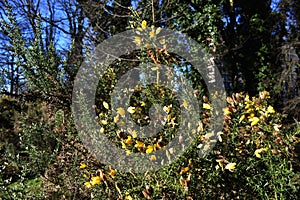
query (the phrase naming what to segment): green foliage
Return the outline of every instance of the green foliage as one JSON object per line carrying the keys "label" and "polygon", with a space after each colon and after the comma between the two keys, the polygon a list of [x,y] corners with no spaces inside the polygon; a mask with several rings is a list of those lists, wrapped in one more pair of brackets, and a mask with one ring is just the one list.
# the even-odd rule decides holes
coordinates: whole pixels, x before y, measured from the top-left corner
{"label": "green foliage", "polygon": [[[20,73],[17,78],[21,79],[26,78],[27,93],[29,88],[29,90],[42,100],[49,99],[59,104],[66,105],[71,102],[70,95],[73,80],[78,68],[82,61],[82,56],[73,54],[79,54],[83,52],[82,37],[76,37],[75,32],[70,36],[72,40],[75,36],[77,40],[72,41],[69,48],[69,52],[66,56],[56,43],[55,38],[54,27],[55,25],[45,21],[43,13],[30,13],[31,18],[26,21],[26,19],[20,20],[18,13],[13,10],[16,9],[20,9],[17,2],[5,2],[6,17],[1,19],[1,30],[4,34],[6,39],[5,43],[9,44],[10,46],[7,51],[15,58],[11,62],[20,69],[17,73]],[[25,28],[20,25],[20,23],[26,23],[30,25]],[[28,31],[32,34],[27,34]]]}
{"label": "green foliage", "polygon": [[[21,104],[17,99],[11,98],[7,96],[4,96],[0,98],[0,114],[1,128],[4,128],[12,130],[14,125],[14,122],[20,111],[21,113]],[[5,137],[1,138],[4,139],[4,138]]]}
{"label": "green foliage", "polygon": [[[224,131],[219,134],[217,144],[207,156],[203,158],[199,158],[199,149],[195,145],[191,146],[188,150],[173,163],[155,172],[147,172],[143,174],[135,173],[120,173],[108,166],[99,168],[95,171],[94,167],[90,163],[86,165],[81,165],[81,171],[83,178],[82,182],[91,192],[96,199],[101,197],[110,198],[139,199],[145,199],[149,198],[154,199],[161,198],[172,199],[177,198],[181,199],[192,198],[216,199],[223,198],[233,199],[237,198],[246,199],[294,199],[298,198],[299,184],[298,163],[294,162],[294,144],[298,131],[283,127],[281,123],[284,116],[276,112],[269,103],[269,92],[261,92],[259,96],[251,98],[247,95],[239,94],[235,94],[227,99],[228,103],[227,107],[224,111],[225,117]],[[199,134],[197,144],[201,143],[205,137],[209,134],[205,127],[203,134]]]}
{"label": "green foliage", "polygon": [[29,179],[24,181],[19,181],[14,183],[10,185],[4,190],[3,189],[0,193],[0,197],[3,199],[7,199],[7,200],[11,199],[15,200],[30,199],[39,199],[43,198],[44,194],[42,188],[42,182],[41,178],[37,178],[33,179]]}
{"label": "green foliage", "polygon": [[[0,195],[5,199],[19,199],[38,198],[42,197],[43,193],[41,177],[55,158],[60,147],[59,136],[57,134],[61,128],[62,123],[59,121],[61,120],[59,116],[51,116],[51,110],[50,106],[43,103],[28,103],[25,105],[20,106],[20,111],[15,118],[9,118],[11,125],[8,127],[2,127],[1,132],[1,150],[0,167],[1,173],[0,177],[1,183],[0,182],[1,191]],[[7,105],[3,102],[8,102],[8,98],[5,97],[2,101],[1,105]],[[14,112],[18,110],[15,105]],[[2,112],[1,117],[7,117],[3,114]]]}
{"label": "green foliage", "polygon": [[[25,5],[20,1],[6,1],[0,3],[1,10],[0,29],[1,39],[13,57],[13,64],[21,69],[19,78],[24,76],[31,92],[26,91],[25,96],[32,93],[31,100],[35,102],[23,102],[7,97],[0,98],[0,199],[185,199],[299,199],[299,122],[294,123],[294,128],[283,123],[284,116],[272,107],[277,100],[268,98],[268,92],[261,92],[258,97],[251,98],[243,93],[236,93],[228,98],[223,133],[217,133],[218,142],[212,151],[204,158],[200,158],[199,154],[201,143],[211,136],[208,129],[211,114],[209,109],[201,109],[196,140],[192,146],[174,162],[156,172],[136,173],[122,173],[98,161],[86,150],[77,134],[69,107],[74,77],[84,58],[97,43],[129,28],[129,24],[136,28],[144,19],[151,25],[168,28],[186,33],[198,42],[214,56],[223,62],[232,87],[227,88],[229,92],[244,91],[253,96],[259,91],[266,90],[278,95],[283,89],[278,81],[282,72],[281,65],[277,58],[280,48],[285,42],[295,40],[299,34],[299,15],[295,1],[280,1],[278,10],[271,10],[270,1],[218,1],[214,0],[196,1],[150,1],[142,0],[135,3],[136,9],[130,6],[134,1],[112,2],[80,1],[57,1],[61,19],[39,13],[33,2],[29,0]],[[131,109],[130,115],[135,122],[146,125],[152,104],[159,104],[166,110],[172,107],[166,116],[169,127],[157,136],[139,141],[132,132],[122,134],[115,124],[128,109],[118,110],[118,118],[113,118],[106,107],[111,107],[110,95],[121,76],[142,62],[153,63],[159,62],[174,69],[189,80],[199,101],[199,106],[210,106],[205,85],[202,78],[194,68],[180,58],[172,58],[166,47],[165,51],[149,53],[150,48],[126,57],[127,61],[115,60],[99,80],[95,108],[99,122],[108,138],[129,153],[149,153],[160,150],[171,140],[174,133],[171,129],[180,121],[179,106],[170,89],[154,84],[135,88],[130,100]],[[49,0],[49,13],[55,13],[56,6]],[[66,39],[67,46],[59,47],[62,38]],[[0,87],[3,87],[7,80],[3,80],[0,74]],[[80,99],[80,104],[85,104],[88,99]],[[48,102],[35,101],[42,98]],[[132,58],[140,61],[129,62]],[[59,30],[66,35],[58,34]],[[156,157],[150,157],[154,162]],[[91,45],[85,48],[85,44]]]}
{"label": "green foliage", "polygon": [[[235,95],[228,99],[229,104],[228,108],[231,113],[227,115],[224,132],[224,139],[226,155],[221,152],[219,153],[226,158],[230,158],[232,161],[237,163],[237,176],[239,184],[243,179],[246,187],[250,187],[261,199],[292,199],[298,197],[296,192],[299,188],[299,182],[295,181],[297,175],[295,169],[297,165],[292,165],[291,159],[294,155],[290,152],[293,148],[293,139],[296,133],[288,131],[282,126],[282,116],[273,109],[268,103],[269,96],[267,92],[261,92],[259,97],[254,97],[251,99],[247,96],[239,94]],[[258,121],[254,120],[256,117]]]}

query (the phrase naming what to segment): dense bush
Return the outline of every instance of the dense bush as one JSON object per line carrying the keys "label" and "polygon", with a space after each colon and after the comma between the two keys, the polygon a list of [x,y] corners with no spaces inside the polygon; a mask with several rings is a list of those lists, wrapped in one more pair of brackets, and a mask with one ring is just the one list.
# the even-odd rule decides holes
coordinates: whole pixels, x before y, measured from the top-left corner
{"label": "dense bush", "polygon": [[[100,168],[94,171],[93,166],[82,163],[80,167],[85,181],[85,186],[90,189],[95,197],[109,198],[140,199],[146,198],[180,199],[191,198],[195,199],[204,198],[212,198],[225,199],[229,198],[258,199],[294,199],[299,197],[297,192],[299,188],[298,176],[295,170],[296,166],[292,162],[294,155],[293,149],[293,144],[296,140],[295,131],[287,130],[281,123],[283,116],[274,110],[274,109],[268,102],[270,97],[267,92],[261,92],[258,97],[252,97],[239,93],[227,98],[228,105],[224,110],[225,117],[224,128],[223,132],[218,134],[219,141],[211,153],[204,158],[199,158],[199,149],[193,147],[174,163],[156,172],[151,172],[143,174],[125,174],[119,173],[110,167]],[[199,134],[199,143],[210,134],[205,132]]]}
{"label": "dense bush", "polygon": [[[71,133],[73,131],[64,111],[44,102],[32,102],[22,103],[16,99],[12,99],[8,97],[1,98],[0,109],[1,107],[1,122],[10,122],[1,127],[1,139],[0,145],[1,149],[0,166],[0,197],[3,199],[40,199],[52,194],[53,190],[49,190],[50,180],[54,178],[55,182],[60,180],[56,177],[59,176],[60,170],[66,171],[71,169],[60,169],[55,172],[55,179],[49,172],[58,159],[59,155],[61,160],[67,153],[64,146],[68,146],[68,139],[74,141],[73,137]],[[75,156],[73,151],[69,147],[70,155]],[[66,190],[60,193],[66,195]],[[76,169],[76,163],[74,168]]]}
{"label": "dense bush", "polygon": [[[202,91],[197,95],[201,109],[198,131],[195,143],[178,159],[171,164],[155,172],[150,171],[144,174],[130,173],[125,174],[117,171],[110,166],[102,167],[95,169],[93,165],[83,162],[80,166],[83,178],[82,182],[95,198],[124,199],[202,199],[230,199],[234,198],[253,199],[293,199],[298,198],[299,182],[294,147],[297,131],[289,129],[282,124],[284,116],[278,112],[272,107],[269,93],[265,91],[260,92],[257,97],[250,97],[246,94],[236,93],[227,98],[227,107],[223,109],[224,113],[224,128],[222,132],[215,133],[218,141],[211,152],[204,158],[200,158],[200,152],[208,148],[210,144],[205,142],[210,140],[213,135],[209,130],[211,112],[215,112],[218,108],[213,108],[209,101],[204,95],[205,88],[201,88],[202,82],[200,81],[193,86],[197,85]],[[129,154],[139,152],[149,154],[154,151],[164,151],[164,146],[171,140],[173,132],[167,128],[157,137],[148,138],[144,141],[139,140],[134,130],[120,131],[114,124],[128,112],[131,114],[133,120],[138,121],[146,117],[152,104],[158,103],[164,107],[166,124],[174,128],[180,121],[176,112],[179,105],[169,92],[154,84],[150,87],[135,88],[134,93],[136,97],[131,99],[129,108],[117,108],[117,116],[113,118],[110,112],[111,106],[109,100],[110,93],[106,91],[101,92],[105,97],[99,99],[95,108],[98,109],[97,117],[102,128],[100,132],[110,138]],[[141,53],[140,60],[146,62],[163,63],[168,66],[173,67],[171,58],[167,62],[161,57],[163,53],[151,51],[155,54],[154,58],[149,55]],[[114,87],[114,83],[106,84],[100,81],[100,87],[109,90]],[[143,42],[138,35],[133,41],[139,46],[143,46]],[[139,28],[141,32],[145,30],[147,23],[143,20]],[[184,75],[196,76],[194,71],[182,71]],[[140,90],[146,91],[142,99],[139,94]],[[155,162],[155,157],[148,157],[151,161]],[[155,36],[154,29],[149,37]],[[165,94],[164,99],[160,100],[161,94]],[[183,107],[189,107],[186,103]],[[111,75],[103,77],[114,77]],[[201,80],[197,78],[192,80]]]}
{"label": "dense bush", "polygon": [[[219,110],[211,105],[201,77],[189,64],[169,54],[166,49],[160,50],[149,49],[146,44],[142,44],[141,38],[137,35],[133,42],[140,46],[144,45],[142,51],[133,56],[145,63],[163,64],[175,69],[189,80],[195,90],[193,95],[197,97],[200,109],[198,126],[194,143],[178,158],[170,164],[156,171],[148,171],[144,173],[132,172],[125,173],[118,171],[111,166],[106,166],[88,152],[78,136],[69,108],[60,108],[55,105],[37,101],[21,104],[16,100],[5,97],[0,100],[1,138],[0,149],[1,153],[0,164],[0,197],[5,199],[157,199],[299,199],[299,157],[297,157],[299,128],[297,123],[291,127],[282,125],[284,116],[278,112],[271,106],[269,92],[263,91],[254,97],[241,93],[236,93],[227,98],[227,107],[223,109],[224,113],[224,127],[222,132],[212,133],[209,129],[212,113]],[[88,115],[82,115],[83,120],[90,117],[90,110],[95,109],[97,114],[96,119],[101,126],[99,133],[103,134],[129,154],[136,153],[149,154],[149,160],[154,163],[157,158],[150,153],[157,151],[165,151],[164,147],[172,140],[181,122],[179,108],[191,109],[185,99],[181,105],[176,99],[176,93],[157,83],[135,88],[131,91],[123,92],[130,95],[130,107],[117,107],[116,116],[112,116],[110,96],[118,78],[128,70],[140,63],[125,61],[125,62],[116,61],[103,75],[99,82],[95,105],[86,108]],[[134,129],[120,130],[116,124],[124,119],[127,113],[135,123],[144,125],[149,122],[150,109],[155,104],[159,104],[163,109],[164,115],[159,122],[165,121],[165,127],[159,134],[141,140]],[[200,151],[208,151],[210,144],[209,142],[214,134],[217,138],[216,144],[213,148],[203,159],[200,155]],[[161,29],[152,30],[149,36],[150,42]],[[141,22],[140,32],[144,31],[147,26],[146,20]],[[85,101],[92,100],[83,98],[77,103],[85,105]],[[97,135],[89,134],[92,140],[97,142]],[[167,158],[171,157],[170,152],[166,152]]]}
{"label": "dense bush", "polygon": [[[19,113],[14,124],[13,132],[19,137],[13,142],[1,140],[1,195],[2,199],[63,198],[77,197],[75,198],[144,199],[184,199],[213,198],[224,199],[231,198],[264,199],[298,199],[299,181],[299,157],[297,157],[297,146],[299,131],[298,123],[287,127],[281,124],[285,116],[281,115],[268,103],[270,99],[268,92],[261,92],[258,97],[251,98],[247,95],[239,93],[227,98],[227,106],[224,110],[224,128],[222,133],[218,133],[218,141],[211,152],[204,158],[199,157],[199,148],[204,139],[210,136],[206,126],[200,123],[196,144],[192,147],[173,163],[155,172],[148,172],[143,174],[133,173],[121,173],[110,166],[105,166],[93,158],[85,149],[75,134],[74,126],[69,115],[61,109],[56,109],[43,103],[35,104],[27,104],[27,111]],[[116,137],[127,150],[134,151],[141,149],[129,146],[133,144],[134,138],[120,138]],[[212,109],[207,101],[204,105],[204,120],[209,121],[209,114]],[[106,135],[115,134],[110,128]],[[151,153],[147,145],[144,153]],[[152,147],[151,151],[160,150]],[[110,105],[103,103],[104,108]],[[119,109],[119,115],[123,114]]]}

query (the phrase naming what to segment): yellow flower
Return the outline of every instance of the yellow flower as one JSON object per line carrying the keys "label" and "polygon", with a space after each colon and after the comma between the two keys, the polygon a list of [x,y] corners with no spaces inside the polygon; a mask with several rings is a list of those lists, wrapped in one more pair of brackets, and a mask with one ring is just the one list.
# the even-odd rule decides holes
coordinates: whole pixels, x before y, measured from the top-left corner
{"label": "yellow flower", "polygon": [[167,115],[167,119],[169,122],[172,118],[172,115],[170,114]]}
{"label": "yellow flower", "polygon": [[125,110],[123,108],[119,107],[118,109],[117,107],[117,114],[121,115],[122,117],[125,116]]}
{"label": "yellow flower", "polygon": [[253,117],[248,120],[251,122],[251,126],[254,126],[258,124],[259,120],[259,118],[257,117]]}
{"label": "yellow flower", "polygon": [[131,105],[127,110],[128,112],[132,114],[135,113],[135,107],[131,107]]}
{"label": "yellow flower", "polygon": [[188,106],[188,104],[186,100],[184,100],[182,106],[183,104],[184,108],[187,108]]}
{"label": "yellow flower", "polygon": [[155,150],[156,149],[156,145],[155,143],[152,147],[151,145],[147,146],[146,153],[149,154]]}
{"label": "yellow flower", "polygon": [[115,116],[114,119],[114,123],[117,123],[119,120],[119,116]]}
{"label": "yellow flower", "polygon": [[129,135],[125,141],[125,143],[129,145],[132,144],[132,136]]}
{"label": "yellow flower", "polygon": [[109,173],[109,174],[113,179],[115,177],[116,171],[117,170],[111,169]]}
{"label": "yellow flower", "polygon": [[230,105],[234,105],[234,102],[232,98],[231,97],[227,97],[226,99],[227,103],[232,104]]}
{"label": "yellow flower", "polygon": [[197,130],[198,132],[202,132],[204,130],[203,125],[204,124],[200,121],[198,122],[198,126]]}
{"label": "yellow flower", "polygon": [[106,108],[108,111],[109,107],[109,106],[107,102],[103,101],[103,105],[105,109]]}
{"label": "yellow flower", "polygon": [[246,104],[245,109],[249,109],[251,106],[251,104],[248,104],[246,101]]}
{"label": "yellow flower", "polygon": [[91,180],[91,184],[94,185],[98,184],[103,180],[99,177],[101,176],[94,176],[96,177],[92,177]]}
{"label": "yellow flower", "polygon": [[249,114],[254,112],[254,109],[252,108],[250,108],[246,110],[246,113],[250,113]]}
{"label": "yellow flower", "polygon": [[260,110],[262,109],[262,105],[258,104],[253,105],[255,106],[255,110],[261,111]]}
{"label": "yellow flower", "polygon": [[150,38],[155,38],[155,33],[152,31],[151,30],[149,34]]}
{"label": "yellow flower", "polygon": [[246,117],[250,119],[251,118],[255,117],[255,114],[253,113],[251,113],[250,116]]}
{"label": "yellow flower", "polygon": [[230,115],[231,113],[228,107],[227,107],[223,109],[224,115]]}
{"label": "yellow flower", "polygon": [[223,168],[224,159],[217,159],[216,162],[218,162],[219,166]]}
{"label": "yellow flower", "polygon": [[137,27],[137,30],[141,32],[144,30],[140,27]]}
{"label": "yellow flower", "polygon": [[146,145],[142,142],[137,140],[135,146],[135,147],[140,148],[140,147],[144,147]]}
{"label": "yellow flower", "polygon": [[236,167],[236,163],[228,163],[225,167],[225,169],[227,169],[232,172]]}
{"label": "yellow flower", "polygon": [[250,98],[248,94],[246,94],[245,99],[245,100],[247,104],[250,100]]}
{"label": "yellow flower", "polygon": [[162,29],[161,27],[160,27],[156,29],[156,35],[160,33]]}
{"label": "yellow flower", "polygon": [[275,110],[274,109],[270,104],[267,109],[267,112],[270,113],[275,113]]}
{"label": "yellow flower", "polygon": [[176,117],[172,117],[172,115],[170,114],[167,115],[167,120],[170,124],[175,125],[175,121]]}
{"label": "yellow flower", "polygon": [[207,103],[203,103],[203,108],[206,109],[210,110],[211,108],[212,107],[208,104]]}
{"label": "yellow flower", "polygon": [[123,149],[127,149],[126,144],[122,141],[121,140],[122,147]]}
{"label": "yellow flower", "polygon": [[218,132],[217,135],[219,141],[222,142],[222,138],[221,135],[223,135],[223,132]]}
{"label": "yellow flower", "polygon": [[239,122],[241,122],[245,119],[245,115],[242,115],[239,120]]}
{"label": "yellow flower", "polygon": [[163,109],[166,113],[169,113],[170,112],[172,108],[172,104],[168,105],[170,106],[164,106]]}
{"label": "yellow flower", "polygon": [[151,155],[150,157],[150,161],[155,161],[156,160],[156,156],[155,155]]}
{"label": "yellow flower", "polygon": [[84,184],[87,188],[91,188],[92,186],[90,182],[85,182]]}
{"label": "yellow flower", "polygon": [[147,27],[147,22],[144,20],[143,20],[141,25],[142,29],[146,29]]}
{"label": "yellow flower", "polygon": [[215,135],[214,134],[213,132],[208,132],[210,133],[206,133],[204,136],[206,140],[208,140]]}
{"label": "yellow flower", "polygon": [[181,175],[184,174],[189,171],[189,167],[184,167],[186,168],[183,168],[180,172]]}
{"label": "yellow flower", "polygon": [[274,124],[274,130],[278,132],[281,130],[279,129],[281,126],[282,125]]}
{"label": "yellow flower", "polygon": [[126,194],[125,200],[133,200],[133,198],[128,194]]}
{"label": "yellow flower", "polygon": [[141,106],[145,106],[146,105],[145,102],[141,102],[140,104]]}
{"label": "yellow flower", "polygon": [[137,133],[134,129],[131,133],[131,134],[133,138],[137,138]]}
{"label": "yellow flower", "polygon": [[261,99],[265,99],[266,97],[266,99],[270,98],[270,96],[269,92],[265,91],[263,91],[259,93]]}
{"label": "yellow flower", "polygon": [[141,46],[142,45],[142,41],[141,37],[137,36],[135,36],[134,39],[134,41],[133,41],[136,45]]}
{"label": "yellow flower", "polygon": [[83,163],[81,163],[80,168],[81,169],[82,169],[86,168],[87,165]]}
{"label": "yellow flower", "polygon": [[105,130],[102,126],[100,129],[100,133],[103,134],[104,134]]}
{"label": "yellow flower", "polygon": [[254,153],[257,158],[261,158],[261,155],[260,155],[263,151],[267,151],[268,150],[267,146],[266,148],[263,148],[255,150],[255,152]]}
{"label": "yellow flower", "polygon": [[107,120],[101,120],[101,122],[100,120],[101,124],[106,125],[108,124]]}

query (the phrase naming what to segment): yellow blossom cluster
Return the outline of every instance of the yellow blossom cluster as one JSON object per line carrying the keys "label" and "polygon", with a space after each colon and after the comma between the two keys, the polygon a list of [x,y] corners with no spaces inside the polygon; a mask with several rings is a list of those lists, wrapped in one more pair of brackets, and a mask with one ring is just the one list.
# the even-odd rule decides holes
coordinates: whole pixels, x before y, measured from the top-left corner
{"label": "yellow blossom cluster", "polygon": [[215,161],[219,164],[215,167],[217,168],[221,168],[222,170],[226,169],[231,172],[233,172],[236,168],[236,164],[237,163],[233,162],[232,163],[227,161],[226,159],[222,158],[223,159],[218,159]]}
{"label": "yellow blossom cluster", "polygon": [[[226,116],[230,116],[231,113],[237,111],[237,107],[242,107],[244,112],[240,113],[239,122],[240,123],[244,122],[246,118],[252,127],[257,125],[261,122],[267,120],[268,116],[269,117],[276,112],[275,111],[274,108],[270,105],[268,105],[266,100],[270,98],[269,92],[265,91],[261,91],[259,97],[252,97],[252,100],[247,93],[244,97],[241,93],[236,94],[231,97],[227,97],[227,102],[229,106],[223,109],[225,117]],[[243,101],[239,101],[239,100],[243,98]]]}
{"label": "yellow blossom cluster", "polygon": [[[159,142],[155,144],[151,145],[147,145],[143,142],[139,140],[133,140],[134,137],[130,135],[129,134],[125,140],[124,138],[121,142],[123,150],[124,148],[127,152],[127,154],[130,154],[131,152],[132,151],[129,149],[133,149],[133,146],[136,149],[140,152],[144,152],[148,154],[149,154],[157,150],[158,147],[159,149]],[[149,160],[155,160],[153,156],[149,158],[151,159]]]}
{"label": "yellow blossom cluster", "polygon": [[[137,30],[137,36],[134,36],[133,42],[138,46],[144,46],[148,48],[151,46],[151,39],[155,39],[158,34],[162,31],[162,28],[160,27],[156,28],[154,27],[156,26],[152,25],[149,31],[147,28],[147,21],[143,20],[141,23],[141,25],[136,28]],[[163,36],[159,41],[160,44],[164,45],[165,43],[165,39]],[[142,34],[149,36],[147,37],[143,37],[139,36]],[[130,23],[133,24],[135,23]],[[149,37],[149,41],[148,39]],[[145,41],[146,40],[148,41]]]}
{"label": "yellow blossom cluster", "polygon": [[230,97],[227,97],[227,107],[223,109],[225,118],[224,123],[224,127],[222,136],[224,140],[237,142],[239,145],[235,149],[238,155],[246,155],[249,153],[258,158],[262,158],[263,154],[270,155],[267,153],[277,154],[281,154],[283,150],[278,150],[284,146],[283,133],[281,129],[282,125],[281,124],[282,115],[276,112],[272,105],[269,104],[270,94],[266,90],[259,93],[258,97],[251,97],[247,94],[245,95],[241,93],[234,94]]}
{"label": "yellow blossom cluster", "polygon": [[[95,176],[91,175],[89,181],[87,181],[83,184],[88,188],[92,188],[92,187],[97,185],[104,181],[108,180],[108,177],[115,178],[116,172],[116,170],[110,167],[110,171],[107,174],[109,175],[104,174],[102,170],[97,170],[97,175]],[[83,163],[81,163],[79,167],[82,170],[84,170],[85,174],[83,175],[85,179],[89,177],[86,173],[90,173],[89,172],[86,168],[87,168],[87,164]]]}
{"label": "yellow blossom cluster", "polygon": [[203,108],[209,110],[211,110],[212,109],[210,105],[211,104],[205,103],[203,103]]}

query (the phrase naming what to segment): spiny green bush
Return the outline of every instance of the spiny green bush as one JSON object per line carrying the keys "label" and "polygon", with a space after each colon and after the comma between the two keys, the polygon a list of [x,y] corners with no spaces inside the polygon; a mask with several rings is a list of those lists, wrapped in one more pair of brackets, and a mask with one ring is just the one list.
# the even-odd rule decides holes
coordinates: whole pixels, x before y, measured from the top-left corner
{"label": "spiny green bush", "polygon": [[[222,136],[222,141],[217,144],[214,149],[215,160],[218,164],[215,169],[220,177],[215,184],[218,184],[225,189],[229,188],[228,192],[233,192],[239,195],[246,193],[255,197],[265,199],[292,199],[296,197],[299,186],[299,182],[295,181],[296,175],[291,160],[293,156],[293,144],[295,133],[287,131],[282,123],[283,115],[275,111],[273,107],[268,102],[270,97],[268,91],[260,92],[259,96],[250,98],[248,95],[240,94],[235,94],[227,98],[228,106],[224,109],[225,115],[225,119],[224,130]],[[226,167],[229,163],[234,163],[234,168],[231,173],[226,173]]]}
{"label": "spiny green bush", "polygon": [[[61,127],[54,123],[57,121],[54,116],[55,112],[56,112],[54,108],[42,102],[28,103],[20,103],[11,108],[4,109],[6,108],[1,104],[2,111],[1,118],[6,118],[5,112],[9,109],[8,112],[12,112],[11,118],[7,119],[10,123],[10,125],[2,128],[1,136],[3,139],[1,142],[2,150],[0,164],[0,169],[1,173],[0,178],[0,185],[1,189],[0,196],[5,199],[14,199],[41,198],[43,195],[41,175],[43,176],[47,168],[54,159],[59,149],[59,136],[56,130]],[[35,194],[28,192],[28,191],[35,187]],[[8,101],[7,96],[3,100]],[[10,138],[13,134],[13,139]],[[18,102],[16,99],[14,103]]]}
{"label": "spiny green bush", "polygon": [[[197,86],[200,91],[197,96],[201,110],[199,114],[199,125],[195,142],[187,151],[171,164],[155,172],[147,172],[143,174],[118,172],[110,166],[97,166],[88,161],[83,161],[79,167],[83,175],[81,182],[94,198],[115,199],[236,199],[294,199],[298,197],[299,184],[292,160],[294,156],[293,147],[296,132],[286,129],[282,123],[284,116],[279,113],[271,106],[269,93],[265,91],[259,93],[257,97],[250,97],[246,94],[239,93],[227,98],[227,106],[224,110],[224,128],[222,132],[212,134],[209,130],[211,112],[216,112],[218,108],[213,108],[208,99],[204,95],[205,88],[199,77],[193,77],[193,86]],[[136,122],[147,118],[149,107],[156,102],[159,96],[152,97],[150,93],[157,91],[161,97],[161,93],[168,94],[158,103],[164,107],[166,124],[175,124],[174,129],[181,114],[174,112],[178,106],[167,91],[161,90],[160,86],[154,84],[149,88],[142,88],[145,98],[132,98],[128,108],[117,108],[117,115],[113,118],[110,114],[110,90],[114,88],[115,82],[109,78],[113,77],[118,78],[118,73],[113,71],[118,68],[111,68],[98,83],[102,91],[97,98],[95,107],[101,128],[100,133],[105,135],[122,148],[129,154],[139,152],[149,154],[154,151],[164,151],[164,147],[172,137],[168,138],[172,134],[168,129],[157,138],[153,137],[140,141],[135,130],[128,130],[129,133],[122,134],[114,124],[123,118],[128,111]],[[139,57],[142,62],[152,62],[158,67],[163,64],[174,68],[173,59],[164,59],[169,55],[166,49],[156,51],[148,48],[147,43],[137,36],[132,41],[143,49]],[[201,144],[209,139],[215,134],[218,141],[211,152],[203,158],[200,157],[200,150],[207,149],[210,144]],[[142,35],[147,26],[147,21],[142,21],[138,30]],[[149,34],[149,42],[160,32],[151,27],[152,31]],[[182,71],[184,75],[196,76],[197,74],[190,71]],[[137,87],[133,93],[137,96],[141,89]],[[156,158],[150,155],[149,159],[154,162]],[[178,63],[179,66],[185,63]],[[176,70],[181,71],[180,67]],[[110,83],[106,84],[107,79]]]}
{"label": "spiny green bush", "polygon": [[[269,99],[269,92],[261,92],[258,97],[250,97],[241,93],[235,94],[227,98],[227,106],[224,110],[224,128],[222,133],[218,133],[218,142],[210,153],[204,158],[199,158],[199,149],[194,147],[189,149],[186,153],[173,163],[155,172],[148,172],[144,174],[130,173],[124,174],[119,172],[108,166],[96,168],[91,164],[82,163],[79,167],[82,173],[82,182],[95,198],[146,199],[189,199],[210,198],[225,199],[230,198],[263,199],[293,199],[298,198],[299,183],[298,179],[299,177],[295,171],[292,161],[294,154],[293,149],[293,144],[295,140],[295,131],[288,130],[281,123],[284,116],[280,114],[268,103]],[[203,138],[209,134],[204,127],[202,134],[199,131],[198,144],[201,144]]]}

